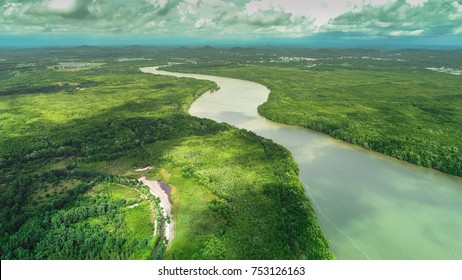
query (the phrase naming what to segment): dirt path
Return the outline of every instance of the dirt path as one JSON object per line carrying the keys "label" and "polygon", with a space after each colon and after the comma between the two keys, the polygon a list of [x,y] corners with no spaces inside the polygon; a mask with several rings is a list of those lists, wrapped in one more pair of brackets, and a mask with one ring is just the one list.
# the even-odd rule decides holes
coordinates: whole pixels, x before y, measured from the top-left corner
{"label": "dirt path", "polygon": [[168,247],[170,246],[172,241],[173,241],[175,232],[174,231],[174,221],[171,212],[171,204],[169,199],[169,195],[162,189],[160,183],[155,180],[147,180],[145,176],[141,177],[138,180],[149,187],[150,193],[160,199],[160,203],[163,209],[163,214],[170,219],[170,223],[165,223],[165,236],[168,241]]}

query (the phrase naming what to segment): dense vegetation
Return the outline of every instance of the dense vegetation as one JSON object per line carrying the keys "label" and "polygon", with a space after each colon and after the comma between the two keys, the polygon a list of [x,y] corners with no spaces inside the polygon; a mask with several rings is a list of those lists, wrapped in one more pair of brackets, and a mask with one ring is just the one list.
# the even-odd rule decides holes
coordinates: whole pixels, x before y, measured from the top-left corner
{"label": "dense vegetation", "polygon": [[[460,76],[434,72],[427,70],[422,66],[435,67],[462,65],[460,51],[405,51],[385,53],[371,50],[363,50],[363,55],[375,55],[374,59],[359,55],[361,50],[348,50],[349,56],[337,57],[339,51],[324,50],[325,56],[320,56],[320,52],[308,51],[314,58],[308,62],[270,63],[268,59],[262,61],[265,66],[228,64],[211,65],[207,64],[181,65],[174,66],[172,70],[219,75],[255,81],[267,86],[272,90],[268,100],[257,109],[262,115],[274,121],[306,127],[329,134],[333,137],[419,165],[436,169],[452,175],[462,176],[462,96],[462,81]],[[359,57],[352,57],[356,53]]]}
{"label": "dense vegetation", "polygon": [[[3,50],[0,89],[0,245],[1,259],[135,259],[158,258],[185,259],[324,259],[332,257],[309,202],[297,177],[297,167],[287,150],[252,133],[188,115],[187,108],[201,93],[216,86],[210,82],[142,74],[138,67],[165,63],[167,54],[157,55],[155,49],[105,49],[84,47],[71,49],[52,49],[12,51]],[[172,186],[173,211],[176,227],[175,240],[168,250],[162,236],[154,231],[153,220],[160,219],[156,200],[135,179],[144,175],[153,178],[161,178]],[[59,61],[105,63],[87,67],[60,67]],[[154,169],[136,173],[136,168],[151,165]],[[138,59],[139,54],[150,55],[150,60]]]}
{"label": "dense vegetation", "polygon": [[[304,194],[303,185],[298,181],[296,173],[297,167],[287,150],[269,141],[245,131],[227,130],[214,135],[201,138],[195,137],[190,138],[164,156],[169,162],[168,166],[175,166],[183,177],[173,176],[169,179],[177,185],[187,179],[202,186],[214,194],[208,203],[196,203],[196,188],[189,188],[178,196],[179,202],[173,210],[178,212],[177,226],[179,231],[175,243],[168,253],[168,257],[184,259],[192,254],[194,258],[204,259],[236,259],[241,258],[262,259],[292,258],[291,257],[315,259],[329,257],[330,253],[326,250],[325,241],[319,230],[313,230],[316,221],[308,199]],[[203,244],[198,252],[195,245],[190,243],[191,236],[203,235],[204,228],[216,233],[206,238],[202,237]],[[208,216],[199,214],[204,211]],[[215,221],[212,228],[211,220]]]}

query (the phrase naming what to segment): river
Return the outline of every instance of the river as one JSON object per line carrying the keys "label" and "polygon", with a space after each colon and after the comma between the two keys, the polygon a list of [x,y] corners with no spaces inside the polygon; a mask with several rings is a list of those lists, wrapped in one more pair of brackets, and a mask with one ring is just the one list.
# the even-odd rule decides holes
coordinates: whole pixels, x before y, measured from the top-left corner
{"label": "river", "polygon": [[330,243],[330,248],[338,259],[462,259],[462,179],[444,174],[427,168],[420,167],[334,139],[328,136],[308,129],[276,123],[261,117],[257,112],[257,106],[265,102],[270,91],[264,86],[250,81],[205,75],[177,73],[156,70],[156,67],[142,68],[142,72],[180,77],[186,77],[213,81],[220,87],[219,91],[205,93],[192,104],[189,111],[191,115],[227,123],[252,131],[261,136],[271,139],[290,150],[300,169],[299,176],[314,207],[320,224]]}

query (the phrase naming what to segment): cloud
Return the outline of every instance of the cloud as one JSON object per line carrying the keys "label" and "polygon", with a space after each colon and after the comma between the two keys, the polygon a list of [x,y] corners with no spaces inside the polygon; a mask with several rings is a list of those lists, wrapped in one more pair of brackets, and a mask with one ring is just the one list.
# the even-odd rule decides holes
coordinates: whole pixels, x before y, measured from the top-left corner
{"label": "cloud", "polygon": [[181,0],[148,0],[145,2],[147,2],[152,5],[152,7],[155,12],[155,14],[162,15],[162,16],[166,15],[171,11],[175,9],[178,5],[178,4],[182,2]]}
{"label": "cloud", "polygon": [[348,32],[353,31],[357,32],[360,31],[366,34],[400,36],[439,35],[455,35],[457,30],[462,26],[462,1],[446,0],[438,0],[416,1],[407,2],[404,0],[398,0],[379,6],[370,4],[365,6],[359,11],[348,12],[333,19],[325,27],[326,30],[332,30]]}
{"label": "cloud", "polygon": [[393,31],[389,32],[389,35],[392,36],[416,36],[420,35],[425,31],[423,30],[414,30],[412,31]]}
{"label": "cloud", "polygon": [[266,27],[277,26],[286,25],[290,23],[291,18],[291,14],[289,13],[283,13],[285,12],[280,13],[272,11],[260,11],[260,12],[252,14],[247,18],[247,22],[252,25],[254,25],[260,27]]}
{"label": "cloud", "polygon": [[257,37],[273,38],[300,37],[323,34],[348,34],[356,36],[393,36],[458,35],[462,33],[462,0],[350,0],[346,1],[334,0],[311,1],[289,0],[237,0],[233,1],[217,0],[31,0],[0,0],[0,33],[13,34],[47,33],[58,34],[76,34],[129,35],[211,37],[217,38],[230,37],[234,38]]}
{"label": "cloud", "polygon": [[167,16],[169,12],[175,8],[181,1],[177,0],[133,0],[129,2],[121,0],[47,0],[35,1],[31,0],[15,1],[7,1],[3,5],[4,10],[0,22],[11,29],[15,28],[18,33],[26,33],[31,30],[40,31],[40,30],[52,32],[72,32],[76,33],[83,32],[138,32],[142,33],[145,29],[144,24],[151,22],[152,26],[152,19],[156,19],[157,25],[162,23],[162,18]]}
{"label": "cloud", "polygon": [[86,19],[90,14],[88,7],[92,0],[50,0],[34,5],[33,4],[24,12],[32,16],[39,16],[56,15],[65,18]]}

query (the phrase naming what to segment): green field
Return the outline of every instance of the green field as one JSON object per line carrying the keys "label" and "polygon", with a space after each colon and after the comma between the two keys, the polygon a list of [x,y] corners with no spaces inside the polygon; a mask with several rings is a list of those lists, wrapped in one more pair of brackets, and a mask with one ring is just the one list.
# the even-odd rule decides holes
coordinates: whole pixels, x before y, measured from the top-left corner
{"label": "green field", "polygon": [[[138,49],[136,53],[126,49],[105,49],[84,47],[79,49],[2,51],[8,62],[2,65],[2,81],[0,85],[0,211],[0,259],[147,259],[156,258],[179,259],[329,259],[334,257],[328,248],[328,243],[317,222],[314,212],[297,176],[297,167],[287,150],[252,133],[208,120],[195,118],[187,114],[187,107],[202,93],[216,86],[212,82],[182,79],[140,73],[139,67],[165,63],[166,58],[176,53],[157,55],[155,50]],[[172,186],[173,214],[176,225],[176,237],[168,251],[161,235],[154,233],[153,219],[161,220],[156,209],[156,201],[135,179],[144,175],[151,179],[162,179]],[[60,68],[55,60],[99,63],[90,69]],[[141,52],[154,60],[118,62],[119,57],[139,56]],[[144,172],[134,172],[137,168],[150,165],[154,169]],[[34,63],[27,67],[17,66],[21,63]]]}
{"label": "green field", "polygon": [[[217,75],[244,79],[258,82],[268,87],[271,91],[267,102],[258,107],[259,113],[269,119],[277,122],[300,126],[326,133],[336,138],[419,165],[433,168],[452,175],[462,176],[462,108],[462,81],[460,76],[434,72],[414,65],[425,64],[420,61],[403,63],[383,61],[367,61],[349,58],[324,61],[315,67],[308,68],[304,65],[294,63],[287,65],[268,64],[263,66],[250,64],[244,65],[179,65],[171,67],[172,71],[182,71]],[[452,64],[462,60],[456,55]],[[441,52],[445,58],[446,52]]]}

